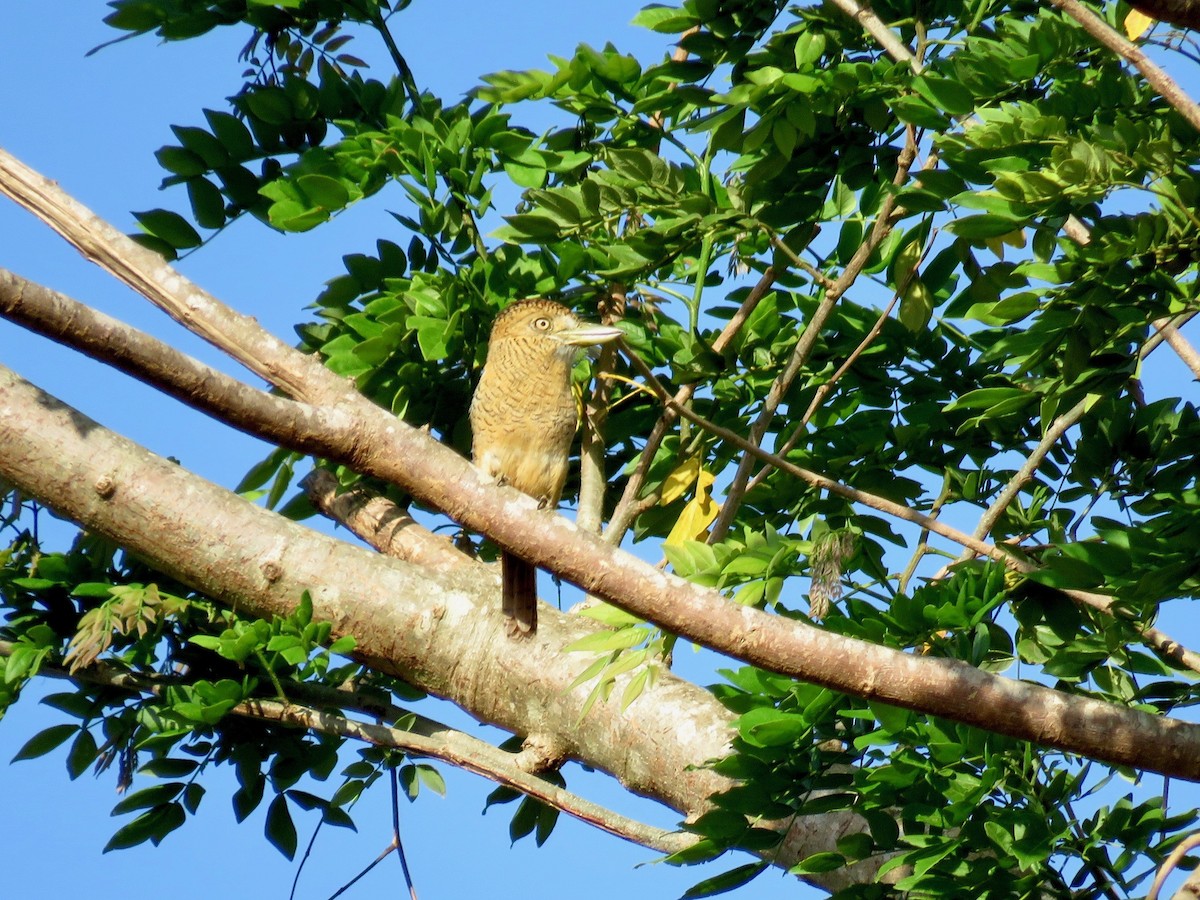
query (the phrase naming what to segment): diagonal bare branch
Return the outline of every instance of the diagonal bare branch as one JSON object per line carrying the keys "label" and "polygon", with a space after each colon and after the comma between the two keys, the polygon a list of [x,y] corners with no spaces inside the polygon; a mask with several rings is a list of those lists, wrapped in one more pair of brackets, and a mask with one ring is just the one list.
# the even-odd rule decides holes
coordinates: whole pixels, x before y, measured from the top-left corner
{"label": "diagonal bare branch", "polygon": [[1137,68],[1148,84],[1166,100],[1196,129],[1200,131],[1200,107],[1175,80],[1149,58],[1142,50],[1111,27],[1106,22],[1077,0],[1045,0],[1048,4],[1057,8],[1074,20],[1091,36],[1104,46]]}
{"label": "diagonal bare branch", "polygon": [[345,384],[317,360],[304,356],[260,327],[255,318],[237,313],[179,274],[159,254],[142,247],[74,199],[52,181],[29,168],[0,147],[0,192],[41,219],[87,258],[152,302],[175,320],[293,398],[313,402],[330,400],[345,393]]}
{"label": "diagonal bare branch", "polygon": [[[841,298],[854,284],[872,254],[892,229],[897,208],[897,194],[893,191],[884,199],[868,238],[858,248],[836,281],[826,289],[821,301],[800,336],[787,364],[770,388],[761,410],[751,427],[749,442],[756,447],[760,445],[781,402],[814,349],[826,322]],[[732,523],[745,492],[754,461],[750,456],[742,456],[717,518],[711,528],[708,540],[710,544],[723,540]],[[915,132],[909,128],[905,145],[897,159],[897,168],[891,183],[898,187],[906,181],[917,151]]]}
{"label": "diagonal bare branch", "polygon": [[[437,601],[415,614],[411,603],[429,604],[434,575],[324,537],[231,495],[132,445],[0,367],[0,477],[146,559],[150,564],[240,610],[261,617],[287,613],[305,589],[311,589],[315,617],[334,623],[334,635],[355,634],[360,660],[441,694],[463,692],[463,677],[478,690],[483,669],[522,679],[521,698],[469,692],[464,697],[488,721],[507,721],[581,699],[544,684],[575,624],[549,609],[535,638],[520,643],[505,639],[494,591],[444,576]],[[1110,762],[1200,781],[1200,726],[993,675],[956,660],[916,656],[731,603],[715,591],[664,573],[613,547],[516,492],[492,485],[460,457],[415,429],[394,420],[388,430],[368,433],[379,451],[364,457],[400,484],[420,499],[444,501],[447,513],[556,572],[580,588],[676,634],[779,674]],[[565,755],[593,755],[621,736],[594,732],[597,723],[582,715],[570,730],[556,733]],[[363,584],[367,573],[397,580],[391,586]],[[162,535],[186,527],[178,542],[165,542]],[[711,771],[695,771],[685,777],[712,779]],[[182,523],[175,511],[182,501],[189,509]],[[684,807],[710,794],[692,792]]]}
{"label": "diagonal bare branch", "polygon": [[433,571],[449,572],[473,565],[484,571],[486,566],[457,548],[451,541],[430,531],[419,524],[404,510],[388,499],[356,484],[342,492],[337,478],[326,469],[316,468],[299,482],[314,506],[328,517],[342,524],[373,547],[386,555],[411,562]]}
{"label": "diagonal bare branch", "polygon": [[[299,696],[311,693],[321,706],[261,699],[244,700],[228,711],[230,715],[347,738],[425,758],[438,759],[521,792],[615,836],[668,854],[695,844],[696,837],[680,832],[670,832],[641,823],[579,796],[519,767],[516,754],[508,753],[466,733],[419,714],[393,707],[374,710],[386,721],[396,721],[403,717],[411,724],[403,728],[353,719],[326,707],[351,698],[335,690],[313,691],[311,686],[289,685],[289,691]],[[100,661],[70,673],[54,665],[42,665],[39,675],[86,682],[136,694],[162,697],[170,685],[182,683],[180,679],[134,673]],[[0,657],[12,655],[12,642],[0,641]]]}
{"label": "diagonal bare branch", "polygon": [[[605,539],[614,545],[619,545],[633,522],[647,507],[638,497],[659,445],[679,416],[673,407],[667,406],[651,431],[641,452],[637,468],[627,481],[622,495],[605,531]],[[775,268],[769,265],[712,344],[713,352],[720,354],[732,342],[758,305],[774,285],[777,275]],[[673,398],[675,403],[685,405],[689,403],[698,385],[692,384],[681,387]]]}

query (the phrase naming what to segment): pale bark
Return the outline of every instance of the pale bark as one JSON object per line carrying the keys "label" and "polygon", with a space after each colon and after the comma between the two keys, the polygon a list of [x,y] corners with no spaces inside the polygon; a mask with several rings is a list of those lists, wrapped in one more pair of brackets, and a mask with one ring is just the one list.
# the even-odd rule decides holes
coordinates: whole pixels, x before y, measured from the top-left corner
{"label": "pale bark", "polygon": [[[591,658],[560,649],[587,631],[588,625],[544,607],[542,628],[531,641],[505,639],[493,578],[473,564],[440,572],[351,547],[263,511],[112,434],[0,369],[0,476],[64,514],[144,557],[161,570],[241,611],[262,617],[288,613],[306,588],[312,593],[316,617],[334,623],[335,634],[354,634],[363,662],[452,700],[478,718],[535,737],[546,758],[571,757],[612,773],[631,791],[658,799],[690,817],[706,809],[709,795],[730,785],[702,764],[727,752],[732,717],[706,690],[666,676],[622,713],[607,703],[581,715],[588,688],[567,689]],[[39,184],[47,220],[109,269],[178,315],[181,321],[246,361],[298,400],[259,405],[235,382],[219,391],[191,391],[168,366],[150,372],[160,348],[96,355],[184,396],[200,408],[283,444],[323,455],[400,486],[417,499],[588,591],[675,633],[744,661],[832,689],[941,716],[1097,759],[1200,781],[1200,727],[991,675],[954,660],[921,657],[832,634],[799,622],[734,605],[717,593],[664,574],[509,489],[494,486],[454,452],[372,404],[319,364],[269,336],[251,319],[232,313],[103,223]],[[794,826],[781,864],[831,847],[838,834],[858,827],[848,816],[808,818]],[[69,324],[57,330],[60,338],[95,353]],[[864,874],[845,870],[818,879],[826,887]]]}
{"label": "pale bark", "polygon": [[[550,510],[539,510],[535,500],[510,489],[497,487],[456,453],[367,401],[347,384],[336,380],[324,390],[341,385],[341,393],[329,407],[321,406],[302,418],[307,430],[297,435],[294,417],[264,418],[258,434],[280,441],[295,440],[298,445],[399,485],[416,498],[586,591],[671,631],[743,661],[847,693],[939,715],[990,730],[1107,761],[1194,780],[1200,779],[1200,727],[991,675],[956,660],[924,658],[824,631],[809,625],[733,604],[717,593],[663,573],[576,526]],[[291,374],[296,378],[311,361],[292,350],[299,360]],[[279,366],[287,367],[290,358],[280,353]]]}
{"label": "pale bark", "polygon": [[[720,594],[666,574],[603,541],[517,491],[495,485],[456,453],[376,406],[312,358],[282,344],[250,318],[236,314],[66,196],[57,187],[0,150],[0,189],[35,209],[54,228],[188,326],[242,359],[253,348],[254,368],[290,394],[313,405],[300,417],[283,414],[263,418],[258,435],[333,459],[394,484],[473,531],[488,535],[505,549],[662,628],[743,661],[842,692],[932,714],[1095,759],[1200,781],[1200,726],[991,675],[956,660],[921,657],[820,630],[807,624],[731,603]],[[815,474],[822,485],[863,497],[859,493]],[[901,506],[895,514],[910,521],[916,513]]]}
{"label": "pale bark", "polygon": [[[112,433],[0,366],[0,476],[56,511],[113,540],[162,571],[242,613],[265,618],[290,614],[306,589],[311,594],[315,619],[333,623],[334,637],[350,634],[358,641],[354,656],[365,664],[456,703],[476,718],[522,735],[535,735],[544,755],[575,759],[614,775],[626,789],[666,804],[691,819],[710,808],[709,797],[733,784],[704,765],[729,753],[733,716],[707,691],[666,672],[622,713],[620,681],[611,702],[597,702],[583,715],[590,684],[571,690],[570,683],[594,658],[588,653],[564,653],[560,648],[590,632],[590,623],[543,606],[535,639],[507,639],[493,575],[470,560],[458,571],[436,571],[337,541],[261,508]],[[791,823],[787,846],[773,861],[784,867],[811,853],[832,850],[838,835],[863,829],[857,816],[831,813]],[[868,864],[808,879],[829,889],[872,877],[876,866]]]}

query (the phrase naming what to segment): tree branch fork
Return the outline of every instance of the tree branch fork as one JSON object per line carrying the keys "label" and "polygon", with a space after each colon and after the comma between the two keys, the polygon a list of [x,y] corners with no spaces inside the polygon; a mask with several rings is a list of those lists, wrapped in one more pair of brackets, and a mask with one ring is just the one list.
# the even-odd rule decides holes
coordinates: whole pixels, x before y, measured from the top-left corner
{"label": "tree branch fork", "polygon": [[[266,333],[252,318],[234,313],[61,192],[59,188],[0,151],[0,189],[30,209],[93,259],[186,325],[303,403],[275,399],[188,360],[181,354],[58,295],[42,296],[28,283],[8,274],[0,284],[4,313],[70,343],[240,427],[297,450],[320,455],[397,484],[418,499],[583,589],[674,633],[751,664],[843,692],[925,712],[1110,762],[1200,781],[1200,727],[989,675],[953,660],[923,658],[841,636],[730,603],[718,593],[662,573],[510,489],[496,487],[457,454],[371,403],[323,366]],[[35,389],[8,373],[0,385],[6,413],[0,439],[18,445],[40,437],[12,424],[23,422]],[[3,474],[32,495],[61,509],[69,489],[49,490],[43,474],[7,464],[20,453],[4,453]],[[62,511],[89,527],[112,533],[114,504],[93,502]],[[248,598],[258,590],[236,589],[227,581],[192,571],[181,579],[220,599]],[[193,568],[187,561],[163,552],[151,557],[169,573]],[[345,611],[332,609],[328,619],[345,632]],[[206,539],[220,545],[223,532],[211,531]],[[550,632],[536,641],[549,652]],[[73,308],[64,325],[63,307]]]}

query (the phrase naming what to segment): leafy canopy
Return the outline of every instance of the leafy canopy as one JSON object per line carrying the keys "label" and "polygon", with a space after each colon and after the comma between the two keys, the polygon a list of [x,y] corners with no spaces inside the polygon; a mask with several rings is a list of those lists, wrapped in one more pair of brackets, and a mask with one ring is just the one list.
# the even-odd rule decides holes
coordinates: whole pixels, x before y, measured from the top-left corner
{"label": "leafy canopy", "polygon": [[[828,608],[823,627],[878,643],[958,660],[1120,705],[1170,714],[1197,701],[1193,680],[1146,643],[1143,628],[1196,593],[1200,523],[1197,408],[1147,360],[1158,322],[1195,310],[1200,141],[1178,112],[1074,23],[1042,3],[879,2],[874,9],[920,60],[895,59],[834,5],[702,0],[646,8],[636,20],[685,52],[652,61],[585,44],[541,70],[492,74],[455,104],[422,89],[387,30],[409,4],[382,0],[115,0],[110,25],[178,41],[231,25],[248,32],[242,87],[225,108],[203,110],[156,154],[180,210],[139,212],[140,241],[174,259],[245,217],[282,231],[308,231],[364,202],[385,203],[396,225],[333,272],[298,331],[300,344],[398,416],[466,452],[468,404],[494,313],[519,297],[555,295],[594,315],[617,295],[627,343],[670,391],[693,385],[692,412],[805,468],[961,527],[997,544],[1033,568],[1022,576],[774,467],[747,465],[744,449],[706,424],[676,423],[648,444],[663,409],[622,358],[602,384],[610,512],[632,477],[642,505],[632,535],[681,575],[787,617]],[[885,870],[906,866],[900,887],[948,896],[1133,895],[1196,817],[1169,815],[1149,784],[1102,792],[1114,772],[965,726],[860,701],[751,668],[734,669],[714,691],[739,717],[736,753],[715,765],[743,782],[691,827],[703,840],[676,861],[697,862],[737,846],[770,856],[779,835],[762,822],[853,808],[869,827],[795,867],[803,875],[890,853]],[[3,703],[47,662],[97,659],[148,674],[186,660],[190,676],[156,697],[132,698],[81,683],[50,701],[74,720],[32,737],[18,759],[66,744],[72,778],[118,754],[124,768],[161,779],[122,800],[115,811],[133,815],[109,846],[160,840],[199,806],[207,764],[233,764],[241,785],[233,804],[240,820],[270,795],[267,836],[288,855],[297,848],[291,808],[318,808],[328,823],[350,825],[347,807],[390,766],[402,765],[408,789],[438,785],[435,771],[379,749],[358,749],[329,798],[296,788],[301,775],[329,776],[347,752],[340,739],[222,718],[241,699],[362,678],[406,698],[406,687],[346,663],[305,604],[287,621],[244,621],[86,534],[64,551],[40,546],[27,508],[5,518]],[[602,698],[619,672],[637,670],[626,704],[668,663],[674,639],[612,610],[597,612],[614,629],[588,641],[602,657],[585,675]],[[281,449],[253,470],[239,489],[282,505],[301,457]],[[554,812],[525,800],[512,833],[548,837]],[[740,866],[697,885],[695,896],[743,884],[767,863]],[[349,52],[369,31],[384,35],[388,56],[368,64]],[[1071,602],[1064,589],[1112,597],[1109,612]],[[294,517],[312,512],[299,494],[281,508]],[[1013,481],[1033,453],[1043,454],[1030,478]]]}

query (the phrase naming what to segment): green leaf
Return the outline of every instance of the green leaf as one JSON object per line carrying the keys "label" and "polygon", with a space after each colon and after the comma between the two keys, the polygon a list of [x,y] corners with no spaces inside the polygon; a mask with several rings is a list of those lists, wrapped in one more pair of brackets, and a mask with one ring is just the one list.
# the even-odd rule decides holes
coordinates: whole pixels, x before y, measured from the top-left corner
{"label": "green leaf", "polygon": [[103,21],[113,28],[135,32],[146,32],[159,27],[166,17],[164,9],[156,4],[148,2],[131,2],[125,0],[117,5],[115,11],[104,17]]}
{"label": "green leaf", "polygon": [[420,316],[410,316],[407,321],[408,326],[416,329],[418,342],[423,358],[427,361],[434,361],[443,359],[447,356],[449,348],[448,342],[450,337],[449,323],[443,320]]}
{"label": "green leaf", "polygon": [[113,807],[112,814],[117,815],[154,807],[170,802],[178,796],[185,786],[181,781],[154,785],[135,791],[124,798]]}
{"label": "green leaf", "polygon": [[216,229],[222,227],[225,222],[225,200],[219,189],[212,183],[201,176],[187,180],[187,190],[194,217],[201,228]]}
{"label": "green leaf", "polygon": [[882,728],[890,734],[898,734],[906,729],[914,717],[910,711],[873,700],[868,700],[867,705]]}
{"label": "green leaf", "polygon": [[635,626],[621,629],[617,631],[607,631],[594,632],[574,641],[564,649],[568,651],[579,651],[602,652],[632,648],[640,644],[649,637],[649,629]]}
{"label": "green leaf", "polygon": [[186,785],[184,791],[183,802],[186,809],[189,814],[195,814],[202,799],[205,793],[205,788],[199,783],[193,782]]}
{"label": "green leaf", "polygon": [[543,804],[539,804],[540,808],[535,833],[535,844],[539,847],[543,846],[552,832],[559,818],[559,810]]}
{"label": "green leaf", "polygon": [[872,853],[875,847],[874,842],[869,834],[859,832],[851,834],[844,835],[837,840],[838,851],[849,860],[857,860],[864,859]]}
{"label": "green leaf", "polygon": [[890,105],[894,113],[903,121],[921,128],[925,128],[936,131],[943,131],[949,128],[951,124],[950,119],[937,108],[921,97],[909,96],[897,98],[891,101]]}
{"label": "green leaf", "polygon": [[633,25],[643,27],[660,33],[675,34],[680,33],[697,24],[697,19],[680,8],[655,5],[651,5],[639,11],[631,21]]}
{"label": "green leaf", "polygon": [[187,221],[177,213],[162,209],[156,209],[147,211],[133,213],[134,217],[146,232],[162,240],[176,250],[199,246],[202,242],[201,237]]}
{"label": "green leaf", "polygon": [[165,778],[179,778],[189,775],[195,771],[200,764],[195,760],[164,757],[148,761],[139,767],[138,772],[142,774]]}
{"label": "green leaf", "polygon": [[416,774],[420,781],[436,793],[442,796],[446,795],[446,783],[438,770],[432,766],[427,764],[416,764],[414,767]]}
{"label": "green leaf", "polygon": [[975,101],[970,91],[958,81],[925,74],[912,79],[912,87],[935,107],[953,116],[962,116],[974,111]]}
{"label": "green leaf", "polygon": [[998,237],[1009,234],[1023,227],[1025,222],[1004,216],[989,214],[981,214],[962,217],[946,224],[944,229],[967,240],[977,241]]}
{"label": "green leaf", "polygon": [[539,808],[541,804],[526,796],[521,801],[515,814],[510,822],[509,829],[510,839],[513,843],[532,833],[537,824],[539,816]]}
{"label": "green leaf", "polygon": [[792,867],[789,872],[793,874],[817,874],[834,871],[846,865],[846,859],[839,853],[828,851],[810,855]]}
{"label": "green leaf", "polygon": [[293,859],[297,848],[298,839],[296,829],[289,810],[286,798],[283,794],[279,794],[272,801],[268,808],[264,831],[267,838],[287,859]]}
{"label": "green leaf", "polygon": [[283,231],[298,232],[304,232],[316,227],[329,219],[329,211],[323,208],[313,208],[296,200],[282,200],[272,204],[268,212],[268,217],[272,225]]}
{"label": "green leaf", "polygon": [[297,181],[298,185],[307,197],[314,205],[327,210],[340,210],[350,202],[351,196],[349,190],[338,180],[325,175],[315,174],[300,175]]}
{"label": "green leaf", "polygon": [[85,729],[80,730],[68,753],[66,763],[69,777],[73,780],[77,778],[86,771],[96,759],[98,755],[98,747],[95,739],[89,730]]}
{"label": "green leaf", "polygon": [[79,725],[69,724],[62,724],[49,727],[39,732],[26,742],[12,759],[12,762],[40,757],[57,748],[80,729]]}
{"label": "green leaf", "polygon": [[797,68],[801,70],[811,67],[821,60],[826,48],[827,40],[824,34],[809,32],[805,32],[798,35],[794,48],[794,57]]}
{"label": "green leaf", "polygon": [[273,451],[263,460],[252,467],[234,490],[238,493],[243,494],[260,488],[273,478],[280,468],[292,456],[291,452],[284,447]]}
{"label": "green leaf", "polygon": [[909,281],[903,293],[898,314],[898,318],[908,331],[914,333],[925,329],[932,317],[934,305],[934,297],[920,277],[913,276]]}
{"label": "green leaf", "polygon": [[155,845],[159,844],[167,834],[179,827],[186,821],[186,814],[179,803],[175,802],[155,807],[149,810],[118,830],[106,845],[102,852],[132,847],[149,840]]}
{"label": "green leaf", "polygon": [[521,187],[534,189],[542,187],[545,183],[548,176],[548,170],[546,166],[527,165],[515,162],[509,161],[503,164],[504,171],[515,184]]}
{"label": "green leaf", "polygon": [[504,217],[509,227],[497,229],[494,234],[501,239],[515,242],[548,240],[559,236],[560,226],[554,219],[547,216],[532,214],[519,214]]}
{"label": "green leaf", "polygon": [[199,156],[207,168],[214,169],[229,162],[229,154],[218,139],[201,128],[178,126],[171,126],[172,130],[179,139],[183,147]]}
{"label": "green leaf", "polygon": [[739,733],[743,739],[754,746],[763,747],[785,746],[793,743],[811,731],[811,724],[802,716],[783,712],[770,708],[761,708],[752,710],[739,718],[736,723]]}
{"label": "green leaf", "polygon": [[716,876],[703,880],[690,888],[681,896],[686,899],[693,898],[707,897],[733,890],[746,884],[755,878],[768,867],[769,863],[764,861],[742,865]]}
{"label": "green leaf", "polygon": [[155,156],[161,166],[174,174],[185,177],[195,177],[207,172],[209,168],[204,159],[194,152],[185,148],[176,146],[164,146],[155,152]]}
{"label": "green leaf", "polygon": [[1009,400],[1026,398],[1033,399],[1033,395],[1026,391],[1016,388],[983,388],[971,391],[955,399],[945,406],[944,411],[951,412],[966,409],[990,408]]}
{"label": "green leaf", "polygon": [[204,115],[215,136],[220,142],[231,159],[239,162],[252,158],[255,153],[254,140],[248,128],[236,117],[228,113],[205,109]]}
{"label": "green leaf", "polygon": [[266,123],[274,125],[279,125],[290,121],[294,118],[294,114],[292,102],[284,90],[276,87],[260,87],[244,95],[242,99],[252,115]]}

